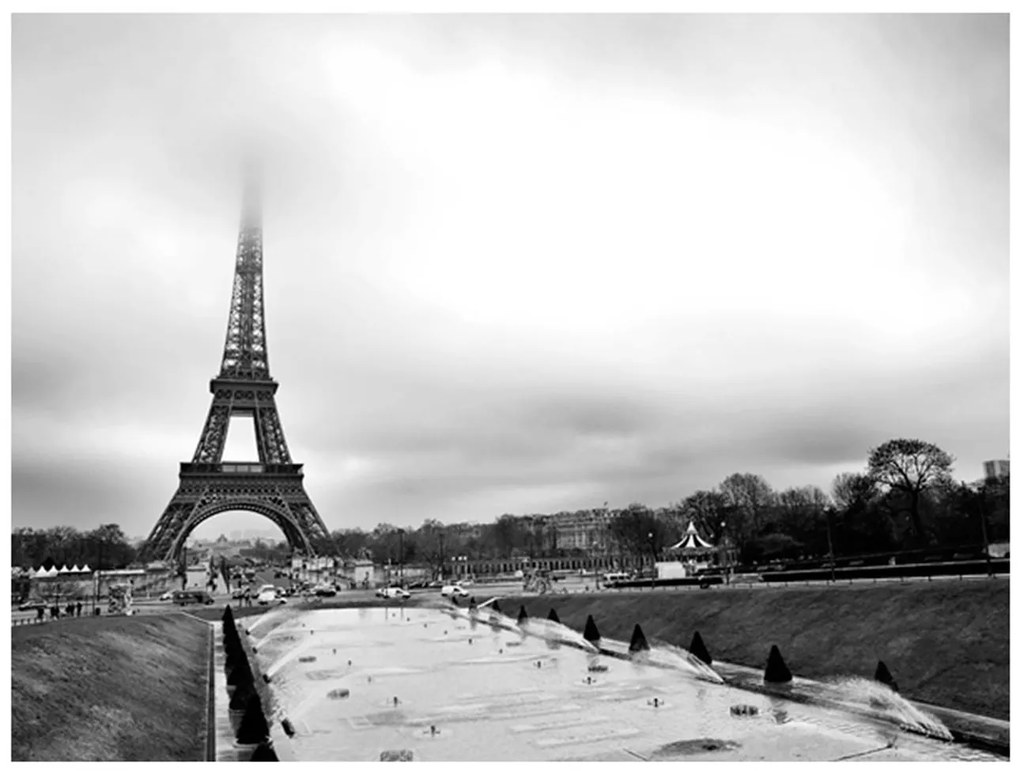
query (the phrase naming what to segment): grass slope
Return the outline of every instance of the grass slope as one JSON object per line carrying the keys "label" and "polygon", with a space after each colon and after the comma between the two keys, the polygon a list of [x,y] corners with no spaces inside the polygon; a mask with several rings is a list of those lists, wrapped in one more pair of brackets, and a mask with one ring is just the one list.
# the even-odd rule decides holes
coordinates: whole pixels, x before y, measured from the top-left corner
{"label": "grass slope", "polygon": [[640,623],[646,637],[687,648],[695,630],[700,632],[713,658],[763,669],[771,644],[778,645],[793,674],[815,679],[846,675],[873,677],[878,659],[886,662],[904,697],[1004,719],[1009,718],[1009,581],[1000,579],[981,581],[745,589],[737,590],[616,592],[593,594],[500,598],[502,611],[515,618],[523,601],[529,615],[544,617],[553,606],[564,624],[582,631],[587,615],[592,613],[602,636],[628,641],[636,623]]}
{"label": "grass slope", "polygon": [[143,617],[103,617],[12,628],[12,760],[65,761],[203,760],[208,662],[208,626],[179,614]]}

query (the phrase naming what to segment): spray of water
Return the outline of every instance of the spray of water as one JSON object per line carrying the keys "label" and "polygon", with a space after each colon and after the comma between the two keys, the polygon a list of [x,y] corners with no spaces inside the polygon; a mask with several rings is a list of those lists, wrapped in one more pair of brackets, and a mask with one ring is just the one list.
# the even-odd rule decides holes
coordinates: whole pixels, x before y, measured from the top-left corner
{"label": "spray of water", "polygon": [[724,683],[723,678],[709,666],[685,649],[670,644],[665,642],[656,640],[652,644],[651,650],[635,654],[631,659],[638,663],[643,663],[675,669],[698,679],[716,683]]}
{"label": "spray of water", "polygon": [[844,707],[872,714],[882,719],[895,723],[905,730],[946,741],[953,741],[952,734],[938,718],[920,709],[882,683],[864,678],[849,676],[827,681],[833,686],[832,693],[829,698]]}
{"label": "spray of water", "polygon": [[529,618],[526,622],[518,626],[524,633],[542,638],[549,641],[565,644],[578,648],[590,653],[597,653],[598,649],[588,641],[584,639],[583,635],[564,625],[547,619],[535,618]]}
{"label": "spray of water", "polygon": [[288,650],[282,655],[269,664],[265,670],[265,675],[271,678],[284,666],[288,663],[301,655],[313,645],[317,642],[314,637],[309,636]]}

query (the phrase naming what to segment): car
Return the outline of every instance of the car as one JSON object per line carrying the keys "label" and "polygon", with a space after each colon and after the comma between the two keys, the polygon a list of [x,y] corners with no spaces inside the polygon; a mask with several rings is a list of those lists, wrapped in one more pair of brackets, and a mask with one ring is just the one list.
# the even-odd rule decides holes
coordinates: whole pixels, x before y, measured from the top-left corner
{"label": "car", "polygon": [[382,587],[375,592],[377,596],[388,599],[406,599],[410,597],[410,593],[400,587]]}
{"label": "car", "polygon": [[441,591],[441,595],[445,597],[469,597],[470,593],[457,583],[452,585],[447,585],[442,587]]}
{"label": "car", "polygon": [[174,591],[170,590],[165,592],[158,597],[159,601],[169,601],[173,599]]}
{"label": "car", "polygon": [[190,604],[201,604],[210,605],[215,602],[208,592],[201,590],[179,590],[172,593],[172,599],[174,603],[183,606]]}
{"label": "car", "polygon": [[313,595],[321,597],[331,597],[336,596],[337,592],[336,588],[334,586],[327,584],[319,584],[313,588]]}
{"label": "car", "polygon": [[261,605],[268,605],[273,603],[284,604],[287,602],[286,598],[279,595],[276,589],[273,585],[263,585],[259,590],[255,598],[256,602]]}
{"label": "car", "polygon": [[46,609],[46,603],[40,600],[28,601],[22,603],[18,606],[18,610],[23,611],[32,611],[40,609],[38,608]]}

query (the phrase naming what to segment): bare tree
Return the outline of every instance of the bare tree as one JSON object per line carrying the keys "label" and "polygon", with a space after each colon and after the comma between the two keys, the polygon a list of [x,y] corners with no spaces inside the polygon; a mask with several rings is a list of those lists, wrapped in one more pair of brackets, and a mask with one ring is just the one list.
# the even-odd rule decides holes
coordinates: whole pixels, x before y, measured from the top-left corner
{"label": "bare tree", "polygon": [[936,445],[916,439],[893,439],[869,451],[868,474],[880,488],[888,492],[896,492],[906,499],[906,511],[910,518],[911,526],[919,539],[926,542],[929,535],[924,526],[920,512],[922,497],[927,491],[952,484],[951,472],[954,458]]}

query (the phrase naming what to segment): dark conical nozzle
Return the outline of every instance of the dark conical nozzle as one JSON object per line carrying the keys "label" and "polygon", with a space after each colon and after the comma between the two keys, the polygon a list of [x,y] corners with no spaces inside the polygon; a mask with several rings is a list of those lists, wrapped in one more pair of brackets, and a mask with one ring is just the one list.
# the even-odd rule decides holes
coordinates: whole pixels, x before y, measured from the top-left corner
{"label": "dark conical nozzle", "polygon": [[894,691],[899,691],[898,686],[885,663],[880,660],[877,666],[874,677],[875,680],[888,686]]}
{"label": "dark conical nozzle", "polygon": [[783,683],[790,682],[793,676],[786,664],[777,646],[773,645],[770,651],[764,675],[764,681],[774,683]]}
{"label": "dark conical nozzle", "polygon": [[279,761],[271,742],[261,742],[250,757],[249,761],[275,762]]}
{"label": "dark conical nozzle", "polygon": [[629,651],[632,654],[650,650],[650,647],[639,624],[635,624],[630,642]]}
{"label": "dark conical nozzle", "polygon": [[554,608],[550,608],[548,615],[548,620],[557,623],[561,623],[559,618]]}
{"label": "dark conical nozzle", "polygon": [[521,605],[517,618],[517,623],[519,624],[528,620],[528,615],[524,605]]}
{"label": "dark conical nozzle", "polygon": [[249,701],[244,715],[238,728],[236,736],[237,741],[242,744],[256,744],[269,739],[269,729],[264,716],[260,699],[256,693]]}
{"label": "dark conical nozzle", "polygon": [[712,658],[699,632],[695,631],[691,642],[688,651],[704,663],[708,665],[712,665]]}
{"label": "dark conical nozzle", "polygon": [[584,639],[589,642],[594,644],[598,642],[601,638],[600,634],[594,621],[592,615],[588,615],[583,634]]}

